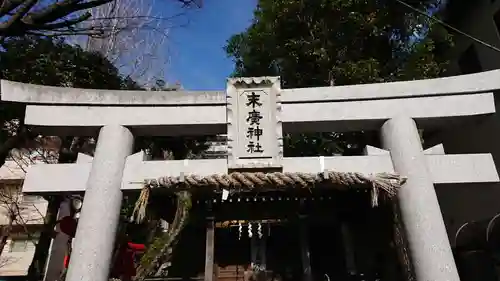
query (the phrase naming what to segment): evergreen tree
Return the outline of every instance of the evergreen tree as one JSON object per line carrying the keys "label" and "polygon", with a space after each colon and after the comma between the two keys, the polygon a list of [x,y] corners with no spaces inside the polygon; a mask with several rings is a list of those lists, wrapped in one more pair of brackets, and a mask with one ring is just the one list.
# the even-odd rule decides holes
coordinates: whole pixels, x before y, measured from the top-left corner
{"label": "evergreen tree", "polygon": [[[440,76],[444,71],[447,64],[442,55],[451,44],[451,38],[444,28],[434,24],[426,17],[395,1],[379,0],[259,0],[251,26],[245,31],[230,38],[226,46],[226,52],[235,62],[235,76],[253,76],[280,75],[284,88],[332,86],[431,78]],[[294,156],[345,154],[358,154],[366,144],[376,142],[375,134],[359,132],[357,133],[325,133],[289,135],[285,139],[285,154]],[[439,0],[407,0],[407,4],[430,13],[435,12],[442,6]]]}

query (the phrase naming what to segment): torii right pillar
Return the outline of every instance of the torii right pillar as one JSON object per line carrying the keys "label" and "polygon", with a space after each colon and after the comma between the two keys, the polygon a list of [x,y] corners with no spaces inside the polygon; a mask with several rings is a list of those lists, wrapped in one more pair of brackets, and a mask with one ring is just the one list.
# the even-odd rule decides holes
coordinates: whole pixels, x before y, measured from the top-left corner
{"label": "torii right pillar", "polygon": [[415,121],[409,117],[398,116],[385,122],[381,130],[382,145],[390,151],[395,172],[407,177],[407,181],[401,189],[398,194],[402,216],[410,249],[410,253],[417,280],[422,281],[456,281],[460,280],[442,216],[438,200],[430,173],[427,167],[419,133]]}

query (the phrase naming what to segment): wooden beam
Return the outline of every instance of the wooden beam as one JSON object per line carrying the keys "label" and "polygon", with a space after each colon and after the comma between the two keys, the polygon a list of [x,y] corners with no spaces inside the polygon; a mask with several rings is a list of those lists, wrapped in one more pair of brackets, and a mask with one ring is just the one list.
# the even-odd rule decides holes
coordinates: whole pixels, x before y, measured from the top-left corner
{"label": "wooden beam", "polygon": [[[492,70],[478,73],[439,78],[420,80],[377,83],[344,86],[316,87],[288,89],[282,89],[281,98],[282,102],[287,103],[314,102],[329,102],[336,101],[420,97],[442,95],[465,94],[494,91],[500,89],[500,70]],[[158,105],[168,105],[191,104],[195,105],[208,104],[226,104],[226,91],[129,91],[86,89],[44,86],[4,80],[0,80],[0,91],[2,95],[2,100],[33,104],[66,104],[125,105],[141,105],[145,104]]]}
{"label": "wooden beam", "polygon": [[227,159],[201,159],[199,160],[179,160],[157,161],[127,161],[124,171],[124,174],[122,184],[122,189],[126,190],[129,189],[140,189],[142,185],[141,182],[145,179],[152,179],[162,177],[159,175],[178,177],[182,172],[186,175],[195,174],[202,176],[208,176],[214,174],[226,174],[228,171]]}
{"label": "wooden beam", "polygon": [[[323,157],[324,169],[329,170],[334,170],[340,172],[357,172],[365,174],[373,174],[387,172],[393,172],[392,160],[391,160],[390,155],[378,155],[376,156],[343,156]],[[283,168],[283,172],[297,172],[314,173],[323,172],[321,165],[321,157],[291,157],[289,158],[283,158],[282,162]]]}
{"label": "wooden beam", "polygon": [[461,117],[485,115],[495,113],[494,97],[492,93],[482,93],[480,94],[424,97],[400,99],[386,99],[334,102],[302,103],[282,104],[282,110],[281,114],[284,132],[320,132],[343,131],[378,130],[385,121],[399,115],[403,114],[416,120],[420,127],[427,128],[440,128],[450,119]]}
{"label": "wooden beam", "polygon": [[312,272],[310,262],[310,255],[308,231],[307,224],[305,216],[299,216],[299,233],[300,247],[301,259],[302,265],[303,281],[312,281]]}
{"label": "wooden beam", "polygon": [[55,104],[66,105],[70,104],[79,105],[93,105],[98,106],[115,105],[129,106],[152,105],[172,106],[187,105],[226,105],[226,95],[225,91],[187,91],[183,90],[175,91],[140,91],[120,90],[90,89],[47,86],[23,83],[5,80],[0,80],[1,100],[31,104]]}
{"label": "wooden beam", "polygon": [[205,266],[205,270],[204,281],[215,281],[214,278],[214,254],[215,234],[214,218],[210,217],[208,218],[207,218],[206,241],[206,245]]}
{"label": "wooden beam", "polygon": [[26,178],[23,184],[23,192],[37,194],[42,193],[69,192],[85,192],[86,187],[91,168],[92,163],[86,163],[82,164],[43,164],[30,166],[27,170]]}
{"label": "wooden beam", "polygon": [[354,247],[352,240],[352,235],[349,226],[346,222],[342,222],[341,225],[341,231],[343,243],[344,252],[346,264],[346,268],[347,272],[351,275],[355,275],[357,272],[356,267],[356,263]]}
{"label": "wooden beam", "polygon": [[281,99],[283,103],[318,102],[347,101],[354,100],[383,99],[390,99],[444,95],[463,94],[470,94],[482,92],[491,92],[500,89],[500,70],[489,71],[471,74],[439,78],[419,80],[377,83],[327,87],[318,87],[287,89],[282,89]]}
{"label": "wooden beam", "polygon": [[[283,132],[357,131],[361,130],[378,129],[383,122],[399,114],[403,113],[414,119],[424,128],[444,126],[443,122],[458,117],[477,116],[495,113],[493,93],[476,94],[424,97],[400,99],[384,99],[336,102],[298,103],[282,104],[281,120],[283,125]],[[126,106],[42,105],[27,105],[25,123],[45,132],[56,130],[63,133],[70,130],[72,134],[83,135],[106,124],[118,124],[129,127],[133,130],[135,135],[167,135],[171,136],[217,134],[227,134],[227,126],[226,105],[219,105],[207,106],[193,104],[174,106]]]}
{"label": "wooden beam", "polygon": [[[224,174],[228,172],[227,159],[197,160],[145,161],[136,156],[129,156],[124,172],[122,184],[122,190],[138,190],[142,188],[142,184],[145,179],[153,179],[165,176],[178,177],[182,171],[185,175],[194,174],[201,176],[208,176],[214,174]],[[456,183],[476,183],[499,182],[500,180],[491,154],[465,154],[463,155],[426,155],[427,164],[435,184]],[[85,192],[87,179],[90,172],[91,164],[87,163],[75,164],[46,164],[34,165],[29,168],[23,187],[23,192],[33,194],[62,192]],[[323,158],[324,169],[342,172],[357,172],[365,174],[388,173],[394,172],[390,155],[376,155],[372,156],[339,156]],[[320,157],[295,157],[291,158],[283,158],[283,172],[294,172],[317,173],[322,172]]]}
{"label": "wooden beam", "polygon": [[[226,107],[218,105],[210,106],[195,106],[191,105],[179,106],[114,106],[36,105],[27,105],[26,110],[25,122],[44,132],[57,133],[84,135],[91,131],[94,131],[107,124],[119,124],[131,128],[135,135],[174,136],[224,134],[227,128],[226,115]],[[65,118],[56,118],[56,116],[65,116]]]}
{"label": "wooden beam", "polygon": [[426,155],[425,159],[433,181],[436,184],[463,183],[477,183],[498,182],[500,181],[494,160],[491,154],[487,153],[488,154],[468,154],[446,155]]}

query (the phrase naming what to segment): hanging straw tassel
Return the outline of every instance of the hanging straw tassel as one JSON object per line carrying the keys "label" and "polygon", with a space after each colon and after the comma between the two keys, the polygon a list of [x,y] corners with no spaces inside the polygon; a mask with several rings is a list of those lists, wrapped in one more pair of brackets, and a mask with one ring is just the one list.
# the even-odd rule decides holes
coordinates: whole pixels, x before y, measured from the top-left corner
{"label": "hanging straw tassel", "polygon": [[373,207],[377,207],[378,205],[379,191],[375,184],[372,184],[371,195],[371,206]]}
{"label": "hanging straw tassel", "polygon": [[375,176],[370,176],[369,181],[371,184],[371,203],[372,207],[378,206],[379,200],[379,194],[381,190],[385,192],[390,198],[394,197],[397,193],[399,188],[406,182],[406,178],[397,175],[385,173],[380,173]]}
{"label": "hanging straw tassel", "polygon": [[375,188],[384,190],[390,197],[392,197],[396,195],[400,187],[406,182],[406,178],[397,175],[385,173],[379,173],[371,181]]}
{"label": "hanging straw tassel", "polygon": [[130,220],[135,222],[138,223],[142,223],[144,219],[146,216],[146,209],[148,204],[151,191],[150,187],[147,185],[145,185],[142,190],[140,195],[136,203],[135,204],[133,212]]}

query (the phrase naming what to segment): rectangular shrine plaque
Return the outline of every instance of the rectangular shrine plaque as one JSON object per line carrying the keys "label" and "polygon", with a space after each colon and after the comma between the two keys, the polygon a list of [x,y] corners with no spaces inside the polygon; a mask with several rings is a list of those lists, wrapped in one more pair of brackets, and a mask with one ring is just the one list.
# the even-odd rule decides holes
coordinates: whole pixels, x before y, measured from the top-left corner
{"label": "rectangular shrine plaque", "polygon": [[282,156],[282,130],[280,118],[281,106],[279,101],[280,93],[279,79],[276,77],[264,77],[260,78],[237,78],[229,79],[227,92],[228,126],[228,149],[229,155],[228,159],[230,168],[251,168],[280,167],[280,160]]}

